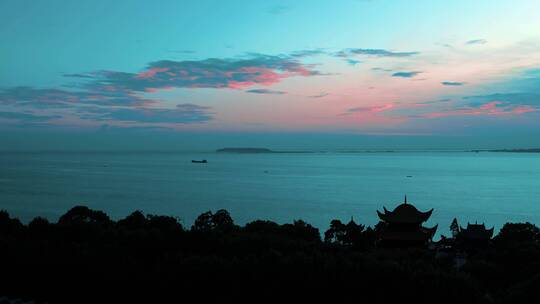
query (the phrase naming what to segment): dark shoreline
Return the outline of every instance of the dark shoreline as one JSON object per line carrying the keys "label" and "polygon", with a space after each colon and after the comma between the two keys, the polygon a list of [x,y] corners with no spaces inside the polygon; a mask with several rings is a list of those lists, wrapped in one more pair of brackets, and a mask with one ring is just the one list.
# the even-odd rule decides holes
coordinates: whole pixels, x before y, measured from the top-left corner
{"label": "dark shoreline", "polygon": [[0,150],[0,155],[3,154],[7,155],[12,154],[100,154],[144,154],[148,153],[165,154],[200,154],[219,153],[242,154],[306,154],[329,153],[357,154],[384,153],[464,153],[495,152],[518,153],[540,153],[540,148],[535,148],[531,149],[474,149],[470,150],[454,149],[418,149],[402,150],[380,149],[354,150],[347,149],[343,150],[272,150],[261,152],[222,151],[216,150],[193,151],[189,150],[159,150],[154,149],[144,150]]}
{"label": "dark shoreline", "polygon": [[377,245],[378,225],[370,228],[352,221],[347,224],[332,222],[323,239],[319,230],[300,220],[286,225],[258,219],[242,226],[237,226],[226,210],[200,214],[191,227],[183,226],[176,217],[143,214],[137,211],[123,219],[114,222],[105,213],[80,206],[70,210],[55,223],[37,217],[26,226],[4,211],[0,212],[0,295],[49,303],[96,303],[107,302],[128,303],[181,302],[186,299],[223,301],[228,300],[257,302],[293,300],[298,301],[343,301],[393,303],[538,303],[540,283],[540,231],[535,225],[528,223],[507,223],[495,237],[487,243],[467,245],[450,236],[426,247],[400,248],[385,248]]}
{"label": "dark shoreline", "polygon": [[532,148],[528,149],[505,149],[485,150],[470,150],[465,152],[477,152],[475,153],[482,152],[492,152],[499,153],[497,152],[508,153],[540,153],[540,148]]}

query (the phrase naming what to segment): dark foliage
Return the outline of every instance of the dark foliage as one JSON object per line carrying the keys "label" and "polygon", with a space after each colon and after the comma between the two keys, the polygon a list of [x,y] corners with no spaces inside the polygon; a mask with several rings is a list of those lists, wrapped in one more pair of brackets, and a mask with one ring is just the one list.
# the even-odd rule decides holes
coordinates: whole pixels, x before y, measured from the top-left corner
{"label": "dark foliage", "polygon": [[[405,249],[385,249],[376,247],[376,231],[383,228],[381,223],[375,229],[351,222],[344,224],[338,220],[332,221],[322,240],[318,229],[300,220],[288,225],[259,220],[240,226],[236,225],[226,210],[202,213],[188,231],[175,217],[142,214],[139,210],[121,220],[113,221],[105,213],[80,206],[70,209],[56,224],[39,217],[24,225],[4,211],[0,211],[0,295],[53,303],[123,303],[140,302],[151,303],[231,300],[257,302],[311,301],[401,303],[537,303],[540,284],[540,232],[533,224],[506,224],[490,246],[472,251],[461,252],[456,249],[444,251],[417,248]],[[466,263],[458,269],[453,259],[458,256],[466,256]],[[445,239],[445,243],[451,244],[451,239]]]}
{"label": "dark foliage", "polygon": [[348,224],[344,224],[339,220],[331,220],[330,227],[324,234],[324,241],[327,243],[335,244],[357,249],[367,249],[372,248],[375,244],[376,238],[375,231],[369,226],[366,230],[364,225],[356,224],[352,219]]}
{"label": "dark foliage", "polygon": [[506,223],[502,228],[499,233],[495,238],[496,244],[503,247],[514,246],[520,246],[524,244],[533,245],[537,245],[540,241],[540,229],[534,225],[528,222],[526,223]]}
{"label": "dark foliage", "polygon": [[201,232],[219,232],[223,233],[226,232],[230,232],[238,228],[234,223],[228,211],[221,209],[216,212],[215,214],[210,211],[208,211],[198,216],[193,226],[192,227],[192,231]]}

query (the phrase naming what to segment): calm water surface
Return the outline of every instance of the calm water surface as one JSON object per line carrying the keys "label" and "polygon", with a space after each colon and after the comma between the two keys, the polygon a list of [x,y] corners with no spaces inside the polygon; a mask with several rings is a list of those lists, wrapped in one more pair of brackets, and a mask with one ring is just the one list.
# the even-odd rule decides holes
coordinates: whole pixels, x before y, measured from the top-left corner
{"label": "calm water surface", "polygon": [[[421,210],[436,209],[427,225],[439,224],[439,233],[447,234],[451,220],[456,216],[461,224],[478,221],[497,228],[506,221],[530,221],[540,225],[540,154],[440,152],[351,153],[263,154],[175,153],[153,152],[83,152],[9,153],[0,153],[0,207],[25,221],[37,216],[44,216],[54,220],[74,205],[81,204],[106,211],[111,217],[118,219],[137,209],[149,213],[179,216],[185,226],[191,226],[195,217],[204,211],[222,208],[229,210],[237,223],[242,224],[255,219],[268,219],[282,223],[301,218],[322,229],[326,229],[331,219],[349,220],[352,215],[357,222],[373,225],[377,222],[376,210],[385,206],[390,209],[403,200],[404,193]],[[207,159],[209,164],[192,164],[191,159]]]}

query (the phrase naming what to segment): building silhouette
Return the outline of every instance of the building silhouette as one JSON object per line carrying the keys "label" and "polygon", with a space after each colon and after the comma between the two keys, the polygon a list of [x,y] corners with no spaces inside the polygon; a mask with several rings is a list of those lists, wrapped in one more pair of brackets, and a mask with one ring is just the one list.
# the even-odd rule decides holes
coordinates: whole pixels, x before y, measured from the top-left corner
{"label": "building silhouette", "polygon": [[393,211],[389,211],[383,206],[384,214],[377,210],[377,213],[382,223],[378,232],[378,244],[382,247],[425,247],[430,243],[437,229],[437,225],[431,228],[422,227],[422,223],[426,222],[431,216],[433,209],[426,212],[421,212],[411,204],[407,203],[407,197],[405,196],[404,202],[396,207]]}
{"label": "building silhouette", "polygon": [[487,230],[484,223],[480,224],[472,224],[468,223],[466,228],[460,227],[459,232],[456,238],[458,244],[468,247],[473,247],[484,246],[488,245],[493,235],[494,231],[494,227]]}

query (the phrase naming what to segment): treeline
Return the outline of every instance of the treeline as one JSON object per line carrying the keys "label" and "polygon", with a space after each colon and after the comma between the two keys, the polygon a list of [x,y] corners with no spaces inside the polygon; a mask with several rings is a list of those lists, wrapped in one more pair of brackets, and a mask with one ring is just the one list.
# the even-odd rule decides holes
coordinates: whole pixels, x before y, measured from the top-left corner
{"label": "treeline", "polygon": [[[51,303],[114,303],[145,302],[149,303],[235,300],[255,302],[315,301],[378,302],[385,303],[406,302],[423,303],[540,303],[540,231],[535,225],[528,223],[506,224],[488,246],[464,251],[459,248],[447,248],[443,251],[425,248],[393,249],[376,248],[378,226],[371,228],[351,221],[345,224],[338,220],[332,221],[323,237],[318,229],[301,220],[282,225],[269,221],[258,220],[242,226],[236,225],[226,210],[202,213],[190,227],[184,227],[177,218],[157,215],[146,215],[138,211],[118,221],[113,221],[103,212],[79,206],[70,210],[55,223],[39,217],[24,225],[4,211],[0,211],[0,295]],[[464,260],[461,266],[455,263],[458,259]]]}

